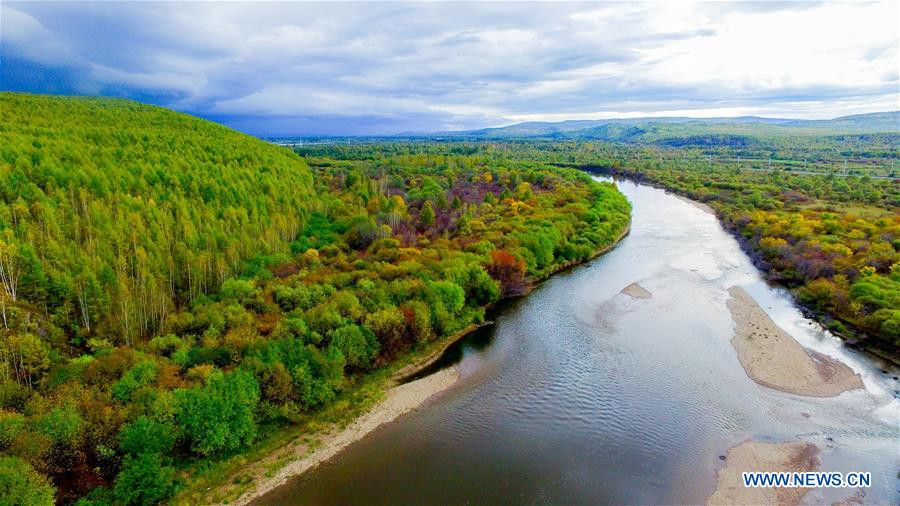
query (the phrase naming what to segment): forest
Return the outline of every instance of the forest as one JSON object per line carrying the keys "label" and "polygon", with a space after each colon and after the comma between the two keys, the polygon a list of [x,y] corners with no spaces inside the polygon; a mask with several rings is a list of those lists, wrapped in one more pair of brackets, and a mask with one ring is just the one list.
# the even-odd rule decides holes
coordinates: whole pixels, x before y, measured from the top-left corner
{"label": "forest", "polygon": [[791,289],[798,300],[815,311],[831,331],[855,339],[869,339],[896,359],[900,343],[900,214],[900,185],[897,180],[879,180],[866,177],[850,177],[799,175],[781,171],[761,172],[734,170],[710,170],[704,167],[676,170],[664,166],[645,164],[637,167],[610,166],[610,172],[658,185],[711,205],[725,225],[734,231],[760,268],[774,281]]}
{"label": "forest", "polygon": [[[653,184],[708,204],[772,281],[790,289],[798,301],[838,335],[872,345],[895,359],[900,340],[900,187],[896,179],[868,176],[897,156],[891,134],[778,140],[776,144],[729,145],[729,139],[654,146],[589,141],[419,142],[332,143],[283,148],[187,115],[130,101],[2,93],[0,97],[0,407],[0,495],[26,498],[28,503],[151,504],[188,492],[219,467],[260,449],[276,434],[307,430],[319,414],[345,409],[408,355],[484,322],[486,310],[502,299],[525,294],[533,284],[614,244],[629,228],[630,205],[612,185],[593,181],[587,172],[599,171]],[[823,160],[849,150],[866,163],[822,172],[796,161],[797,156]]]}
{"label": "forest", "polygon": [[[698,147],[665,148],[601,142],[518,140],[506,142],[400,142],[372,145],[315,145],[296,149],[303,154],[349,158],[370,156],[373,151],[394,156],[413,156],[426,153],[462,153],[500,160],[516,160],[618,175],[661,187],[710,205],[726,227],[738,237],[744,249],[772,281],[791,290],[797,300],[832,331],[852,341],[860,341],[897,362],[900,355],[900,179],[871,177],[866,170],[806,173],[799,164],[777,165],[770,170],[765,159],[739,158],[747,152],[721,145]],[[898,157],[895,132],[865,136],[783,138],[778,141],[785,151],[766,153],[787,161],[798,154],[825,159],[831,153],[852,150],[879,167]]]}
{"label": "forest", "polygon": [[0,497],[18,497],[28,504],[152,504],[167,500],[220,461],[247,453],[270,434],[298,427],[316,413],[341,404],[369,378],[415,350],[484,321],[486,309],[501,299],[524,294],[535,281],[595,255],[621,238],[630,224],[630,205],[612,184],[594,182],[585,172],[532,160],[492,156],[462,148],[407,154],[369,145],[357,153],[296,153],[200,119],[129,101],[2,93],[0,97],[0,305]]}

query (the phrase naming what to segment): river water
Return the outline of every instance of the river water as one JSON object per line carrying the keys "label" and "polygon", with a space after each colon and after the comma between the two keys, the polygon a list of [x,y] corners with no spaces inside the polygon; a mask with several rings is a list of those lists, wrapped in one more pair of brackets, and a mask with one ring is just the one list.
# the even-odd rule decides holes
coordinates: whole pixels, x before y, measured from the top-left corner
{"label": "river water", "polygon": [[[457,347],[461,381],[421,409],[380,428],[323,465],[262,497],[258,504],[672,504],[703,503],[714,490],[716,475],[727,449],[748,439],[770,442],[809,441],[821,448],[822,470],[872,472],[871,489],[815,489],[803,499],[807,504],[829,503],[856,495],[869,504],[900,504],[900,383],[895,379],[896,371],[868,356],[842,346],[840,341],[803,316],[783,291],[768,286],[735,241],[711,214],[661,190],[620,180],[616,184],[633,204],[632,232],[609,254],[551,278],[528,296],[506,306],[496,318],[497,324],[472,336]],[[726,305],[728,287],[742,285],[769,315],[804,346],[838,358],[862,375],[866,388],[831,398],[801,397],[761,387],[746,376],[729,341],[734,325]],[[635,281],[652,293],[650,299],[633,299],[619,291]]]}

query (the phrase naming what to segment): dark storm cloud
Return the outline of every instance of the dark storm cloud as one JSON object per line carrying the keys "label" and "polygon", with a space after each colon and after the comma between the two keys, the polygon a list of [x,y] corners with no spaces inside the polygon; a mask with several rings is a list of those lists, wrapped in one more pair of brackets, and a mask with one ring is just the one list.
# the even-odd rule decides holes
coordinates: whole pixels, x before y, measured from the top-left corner
{"label": "dark storm cloud", "polygon": [[0,85],[4,90],[128,97],[197,114],[258,135],[324,134],[349,135],[472,128],[521,121],[664,113],[720,115],[758,114],[815,117],[896,107],[897,87],[897,4],[756,3],[697,5],[581,3],[293,3],[3,2],[0,25]]}

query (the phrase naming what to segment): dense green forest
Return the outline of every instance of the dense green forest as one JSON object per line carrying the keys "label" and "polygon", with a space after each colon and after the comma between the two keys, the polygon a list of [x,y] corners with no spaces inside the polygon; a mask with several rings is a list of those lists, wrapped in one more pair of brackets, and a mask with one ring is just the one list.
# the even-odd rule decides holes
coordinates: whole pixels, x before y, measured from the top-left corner
{"label": "dense green forest", "polygon": [[[895,133],[818,137],[788,137],[734,146],[729,139],[653,146],[612,142],[518,140],[502,142],[392,142],[308,145],[291,151],[187,115],[127,101],[0,93],[0,404],[0,495],[28,498],[31,503],[142,504],[159,502],[185,489],[221,462],[235,462],[278,431],[301,430],[315,414],[338,408],[403,358],[484,321],[486,308],[503,298],[525,293],[532,283],[609,247],[628,229],[630,206],[612,185],[594,182],[582,169],[603,171],[649,182],[710,204],[769,278],[791,289],[798,299],[841,335],[877,341],[895,356],[900,340],[900,183],[866,176],[896,158]],[[823,161],[849,151],[859,163],[826,175],[807,174],[797,157]]]}
{"label": "dense green forest", "polygon": [[174,309],[216,288],[227,278],[250,271],[269,256],[284,256],[306,217],[312,177],[303,161],[282,150],[220,126],[158,108],[126,101],[4,94],[0,97],[0,271],[5,287],[0,305],[5,327],[18,310],[40,316],[55,328],[115,346],[154,333]]}
{"label": "dense green forest", "polygon": [[[712,170],[731,169],[786,172],[884,177],[896,177],[900,170],[900,133],[892,131],[883,133],[818,136],[788,136],[768,138],[751,137],[741,140],[719,135],[683,136],[670,138],[649,144],[633,141],[605,141],[508,139],[500,141],[434,141],[419,139],[390,139],[382,138],[358,139],[349,145],[332,139],[308,141],[297,148],[303,153],[332,152],[337,156],[354,156],[367,150],[366,145],[377,144],[379,153],[406,154],[428,152],[438,149],[512,159],[578,166],[589,166],[601,163],[633,166],[654,162],[675,169],[705,168]],[[299,142],[295,139],[278,139],[279,143],[296,146]]]}
{"label": "dense green forest", "polygon": [[[555,163],[563,161],[591,164],[601,160],[631,165],[644,161],[660,161],[673,168],[687,168],[701,164],[719,169],[725,167],[760,170],[785,170],[797,172],[818,172],[878,176],[896,176],[900,170],[900,111],[840,117],[832,120],[795,120],[746,117],[742,118],[649,118],[565,121],[556,123],[532,122],[472,131],[448,132],[388,138],[356,138],[353,142],[376,143],[390,151],[421,151],[423,146],[452,145],[494,154],[504,153],[515,159],[531,159]],[[338,139],[307,138],[305,149],[318,144],[334,149]],[[274,140],[279,143],[298,144],[301,139],[284,138]]]}
{"label": "dense green forest", "polygon": [[582,171],[470,152],[389,153],[372,146],[358,156],[296,155],[287,150],[186,115],[126,101],[5,94],[0,95],[0,238],[2,323],[0,353],[0,494],[44,505],[51,500],[89,504],[148,504],[165,500],[218,460],[250,451],[259,440],[327,408],[405,354],[482,321],[487,307],[504,297],[525,293],[531,283],[612,245],[627,229],[631,207],[612,185],[597,183]]}
{"label": "dense green forest", "polygon": [[[774,281],[791,289],[798,301],[815,313],[829,328],[848,338],[867,340],[896,359],[900,354],[900,264],[900,180],[848,173],[807,174],[784,168],[768,169],[765,161],[755,164],[737,158],[744,152],[720,146],[663,150],[657,147],[633,146],[611,143],[519,140],[507,142],[451,142],[383,143],[376,145],[318,145],[296,148],[302,155],[360,158],[375,156],[414,156],[429,153],[454,153],[491,158],[497,163],[514,160],[571,167],[619,175],[651,183],[711,205],[723,222],[737,237],[760,268]],[[868,141],[856,146],[858,140],[805,138],[800,146],[814,155],[848,148],[847,142],[853,142],[857,151],[872,157],[873,163],[883,165],[886,151],[890,158],[897,158],[897,144],[885,146],[885,138],[896,138],[897,134],[871,135]]]}

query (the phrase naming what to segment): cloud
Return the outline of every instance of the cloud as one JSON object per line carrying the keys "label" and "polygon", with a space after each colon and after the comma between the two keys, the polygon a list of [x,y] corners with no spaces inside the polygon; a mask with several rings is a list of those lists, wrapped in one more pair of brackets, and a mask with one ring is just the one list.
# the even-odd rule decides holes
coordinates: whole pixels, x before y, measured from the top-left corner
{"label": "cloud", "polygon": [[495,126],[523,120],[550,120],[647,115],[762,115],[818,118],[898,108],[898,3],[731,3],[727,4],[509,3],[428,3],[48,2],[3,2],[0,23],[0,87],[7,90],[121,96],[146,101],[207,117],[258,135],[323,134],[376,134]]}

